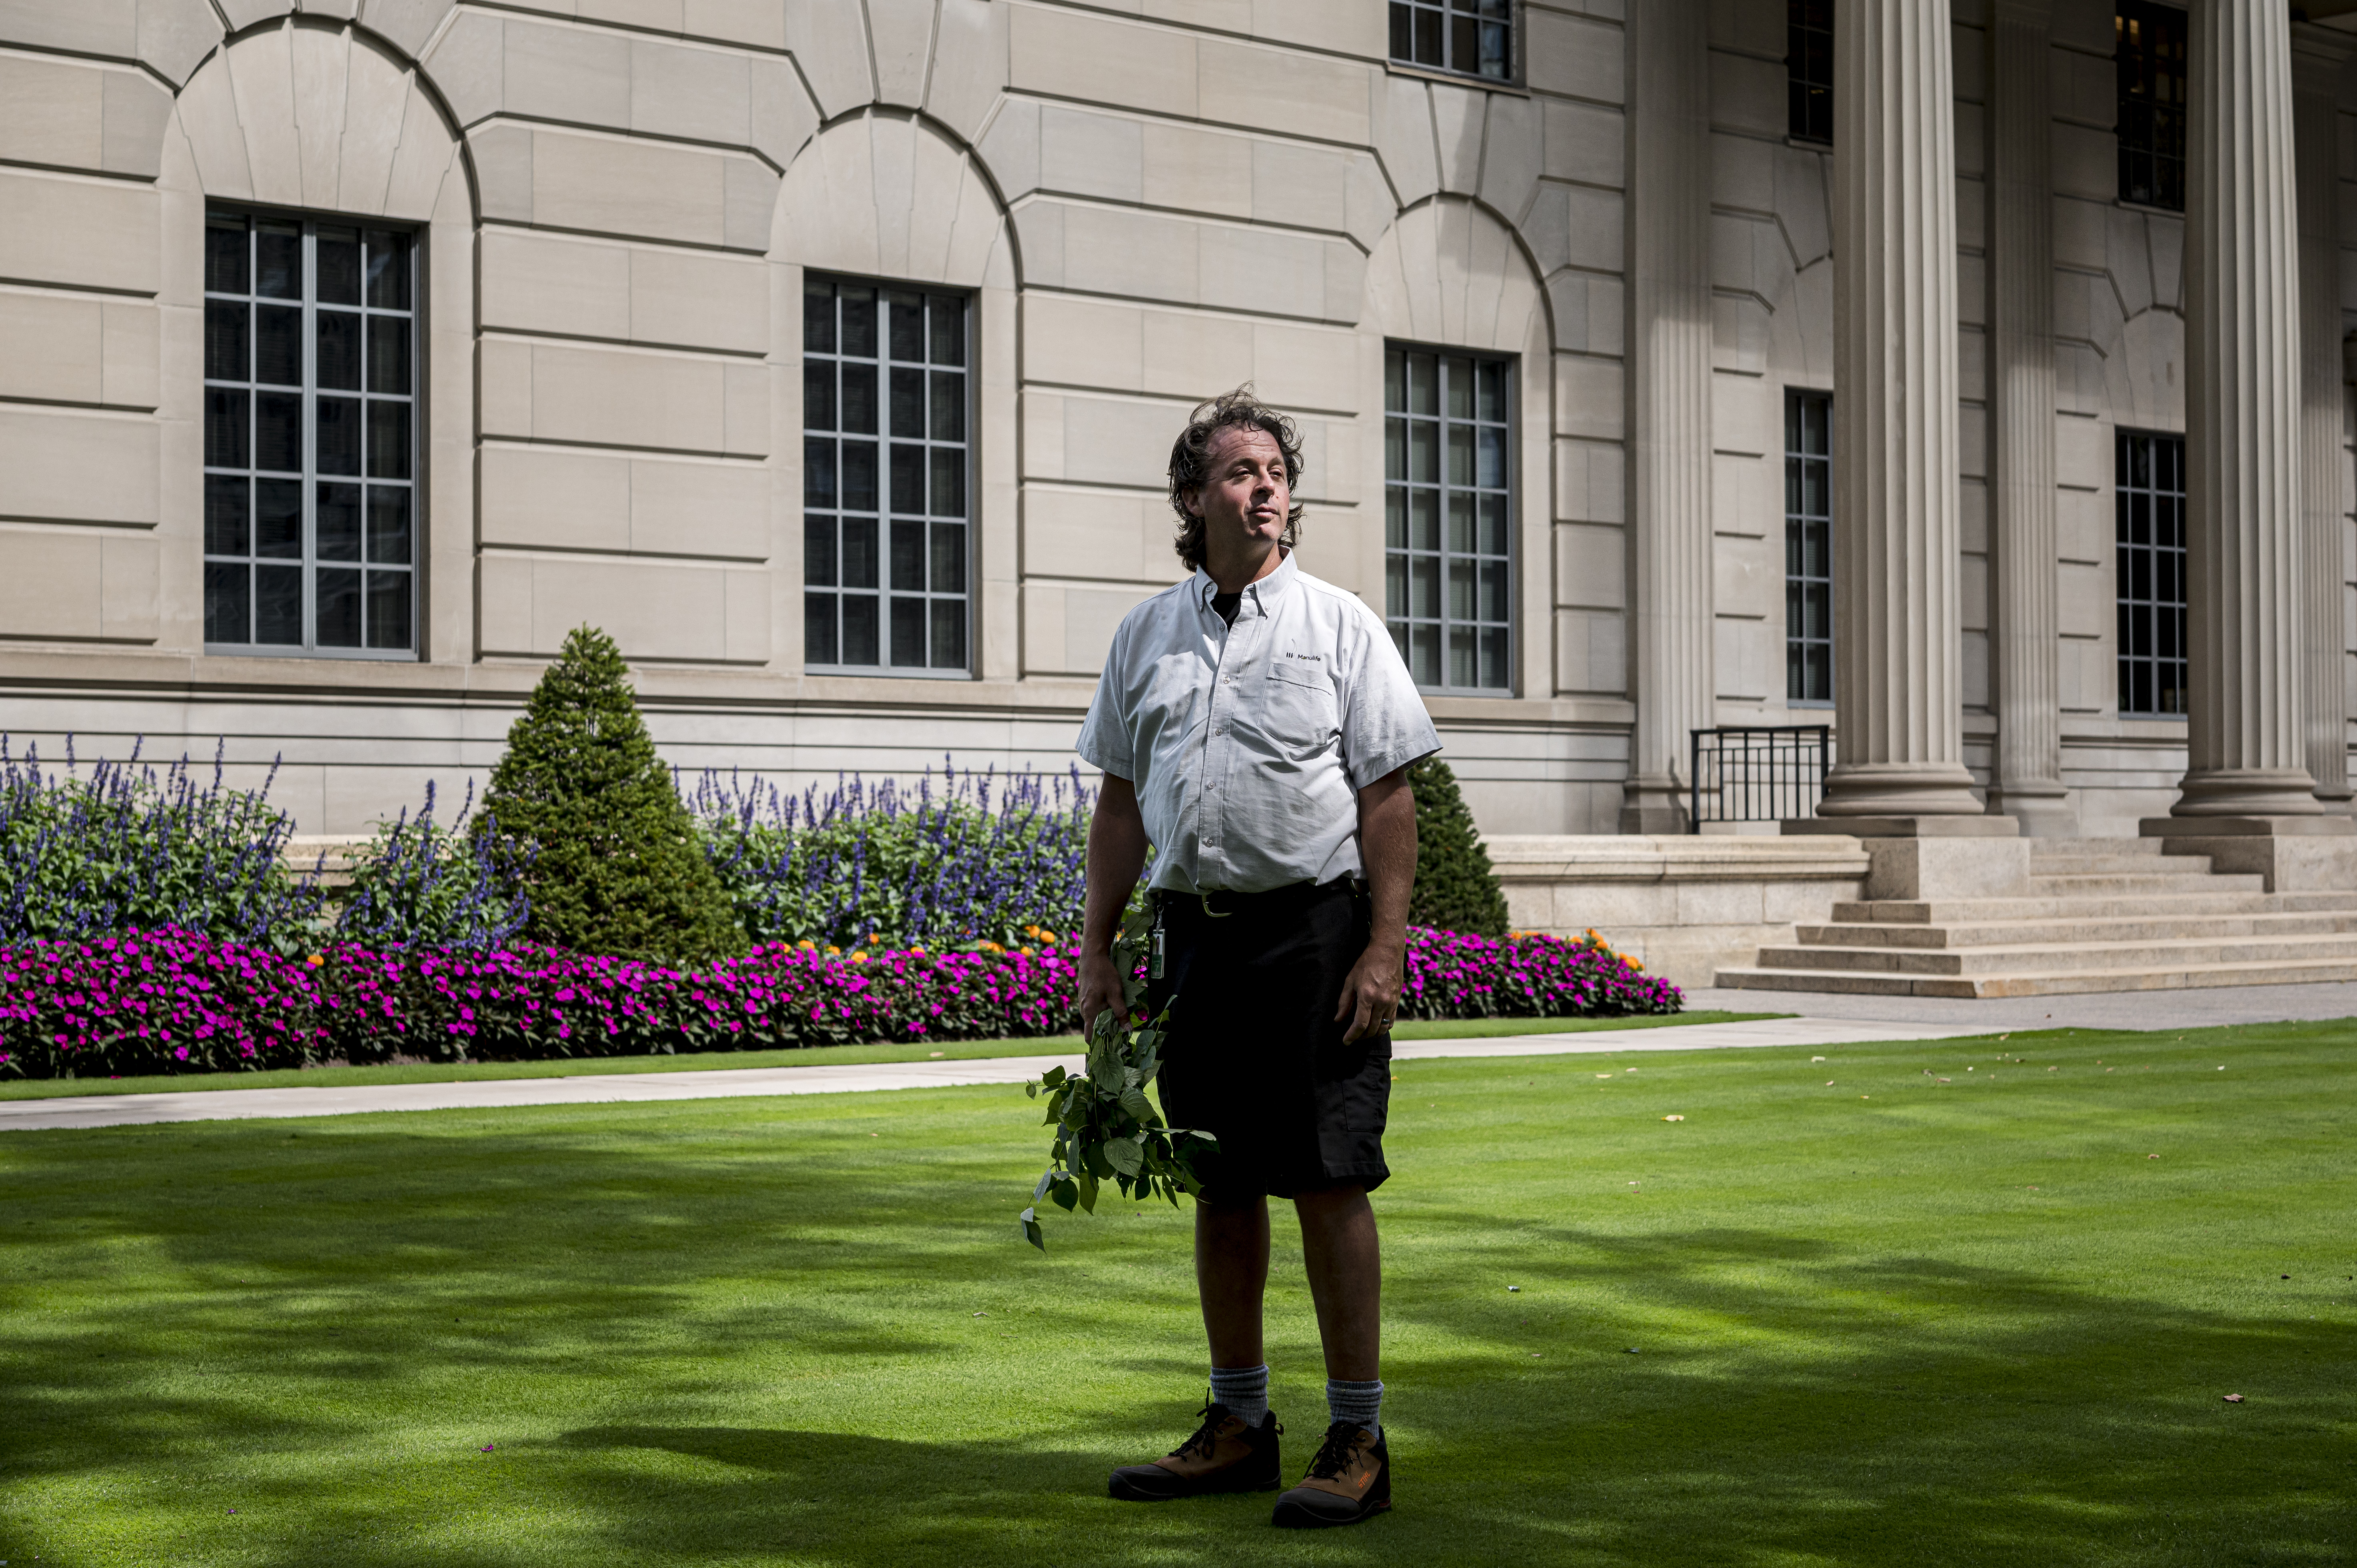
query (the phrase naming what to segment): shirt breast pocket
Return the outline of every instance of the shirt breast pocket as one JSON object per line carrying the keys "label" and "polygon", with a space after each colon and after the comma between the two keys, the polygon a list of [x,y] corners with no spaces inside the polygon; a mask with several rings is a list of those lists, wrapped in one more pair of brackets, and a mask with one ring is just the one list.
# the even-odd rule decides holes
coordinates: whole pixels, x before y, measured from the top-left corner
{"label": "shirt breast pocket", "polygon": [[1272,663],[1266,678],[1260,682],[1263,732],[1281,753],[1303,760],[1329,750],[1339,734],[1339,705],[1333,685],[1322,662],[1287,660],[1281,658]]}

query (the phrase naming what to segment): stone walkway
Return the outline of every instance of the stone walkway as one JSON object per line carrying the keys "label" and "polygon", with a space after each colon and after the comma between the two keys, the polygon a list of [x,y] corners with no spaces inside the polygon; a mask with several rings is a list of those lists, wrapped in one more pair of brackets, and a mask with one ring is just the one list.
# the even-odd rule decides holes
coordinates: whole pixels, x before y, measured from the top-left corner
{"label": "stone walkway", "polygon": [[2082,1027],[2150,1030],[2290,1021],[2352,1020],[2352,1037],[2357,1039],[2357,982],[2190,988],[2010,998],[1933,998],[1708,988],[1685,990],[1686,1006],[1695,1010],[1758,1011],[1788,1009],[1820,1018],[1934,1025],[1975,1024],[1984,1029]]}
{"label": "stone walkway", "polygon": [[[1077,1070],[1079,1057],[1037,1056],[864,1065],[826,1065],[360,1086],[205,1090],[0,1101],[0,1133],[192,1121],[308,1117],[386,1112],[505,1108],[538,1105],[640,1102],[1020,1083],[1060,1064]],[[1394,1060],[1829,1046],[1877,1041],[1945,1038],[1982,1032],[1969,1025],[1894,1023],[1812,1017],[1500,1038],[1400,1042]]]}

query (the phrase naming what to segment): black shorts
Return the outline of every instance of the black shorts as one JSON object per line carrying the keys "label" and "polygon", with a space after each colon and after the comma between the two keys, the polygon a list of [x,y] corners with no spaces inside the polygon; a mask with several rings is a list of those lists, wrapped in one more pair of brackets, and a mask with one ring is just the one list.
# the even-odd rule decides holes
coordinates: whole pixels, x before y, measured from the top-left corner
{"label": "black shorts", "polygon": [[1320,886],[1303,884],[1256,896],[1213,895],[1212,906],[1233,913],[1211,917],[1196,896],[1157,895],[1165,938],[1164,976],[1148,984],[1149,1015],[1171,1008],[1157,1090],[1169,1125],[1210,1133],[1221,1149],[1205,1165],[1206,1197],[1225,1203],[1351,1187],[1377,1187],[1389,1176],[1382,1148],[1391,1082],[1391,1038],[1385,1030],[1343,1044],[1350,1020],[1334,1016],[1347,977],[1367,945],[1372,924],[1369,901],[1348,879]]}

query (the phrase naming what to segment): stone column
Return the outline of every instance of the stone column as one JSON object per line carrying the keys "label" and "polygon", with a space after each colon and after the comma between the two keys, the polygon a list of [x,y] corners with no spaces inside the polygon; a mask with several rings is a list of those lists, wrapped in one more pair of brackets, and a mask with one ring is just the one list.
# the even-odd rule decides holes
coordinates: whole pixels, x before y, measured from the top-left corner
{"label": "stone column", "polygon": [[1713,723],[1712,328],[1710,264],[1711,171],[1707,9],[1705,0],[1644,0],[1628,17],[1632,68],[1630,196],[1631,526],[1630,535],[1636,717],[1620,829],[1625,832],[1680,832],[1688,825],[1689,732]]}
{"label": "stone column", "polygon": [[2343,69],[2357,41],[2331,29],[2299,25],[2293,29],[2296,147],[2298,207],[2301,373],[2302,393],[2299,579],[2307,615],[2306,764],[2326,811],[2345,814],[2352,808],[2347,761],[2347,676],[2342,601],[2343,557],[2344,380],[2341,292],[2338,90]]}
{"label": "stone column", "polygon": [[1995,0],[1990,7],[1987,70],[1989,363],[1995,692],[1998,738],[1989,808],[2016,817],[2028,835],[2074,837],[2078,822],[2061,779],[2057,529],[2050,28],[2052,0]]}
{"label": "stone column", "polygon": [[2300,588],[2301,388],[2293,100],[2287,7],[2275,0],[2193,0],[2190,13],[2189,205],[2186,239],[2187,302],[2189,767],[2173,817],[2252,819],[2317,815],[2321,811],[2307,765],[2307,603]]}
{"label": "stone column", "polygon": [[1835,327],[1834,553],[1838,761],[1828,780],[1819,816],[1871,836],[1910,833],[1928,820],[1973,818],[1986,832],[2010,821],[1986,817],[1963,761],[1959,526],[1958,331],[1952,48],[1948,0],[1850,0],[1835,8],[1834,202]]}

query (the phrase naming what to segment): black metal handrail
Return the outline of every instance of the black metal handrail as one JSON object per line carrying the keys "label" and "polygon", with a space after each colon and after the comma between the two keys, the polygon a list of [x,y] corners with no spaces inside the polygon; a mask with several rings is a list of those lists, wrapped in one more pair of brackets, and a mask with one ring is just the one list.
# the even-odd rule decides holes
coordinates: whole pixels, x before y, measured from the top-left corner
{"label": "black metal handrail", "polygon": [[1689,832],[1699,832],[1704,823],[1780,821],[1813,816],[1831,762],[1831,725],[1793,725],[1790,726],[1726,726],[1691,731]]}

